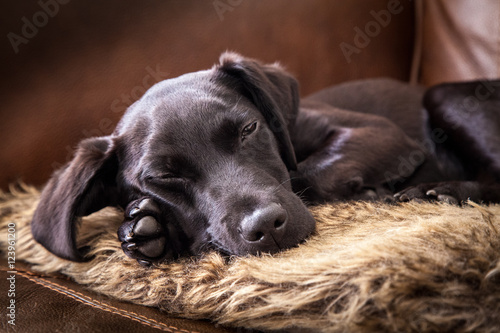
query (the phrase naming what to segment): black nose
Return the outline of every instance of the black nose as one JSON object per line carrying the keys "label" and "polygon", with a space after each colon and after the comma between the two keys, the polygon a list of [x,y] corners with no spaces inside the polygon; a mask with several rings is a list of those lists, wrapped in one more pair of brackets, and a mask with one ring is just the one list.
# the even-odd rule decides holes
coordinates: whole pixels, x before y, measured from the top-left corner
{"label": "black nose", "polygon": [[242,238],[248,242],[271,247],[279,247],[279,243],[285,231],[287,218],[287,212],[279,204],[273,203],[263,208],[257,208],[250,214],[244,217],[238,230]]}

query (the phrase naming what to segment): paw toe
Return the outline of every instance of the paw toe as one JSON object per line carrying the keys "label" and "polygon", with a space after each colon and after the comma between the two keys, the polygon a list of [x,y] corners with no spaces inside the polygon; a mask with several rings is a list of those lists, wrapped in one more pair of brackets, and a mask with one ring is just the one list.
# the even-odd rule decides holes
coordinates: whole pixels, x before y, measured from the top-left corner
{"label": "paw toe", "polygon": [[432,189],[430,191],[429,189],[426,193],[427,196],[432,197],[438,197],[438,195],[436,191],[437,190]]}
{"label": "paw toe", "polygon": [[128,242],[132,241],[134,235],[133,230],[135,223],[134,221],[125,221],[119,228],[117,233],[120,241],[124,241]]}
{"label": "paw toe", "polygon": [[166,238],[162,236],[157,238],[141,242],[133,242],[129,243],[125,242],[122,243],[122,249],[126,255],[132,258],[140,260],[153,260],[160,257],[164,254],[166,246]]}
{"label": "paw toe", "polygon": [[457,205],[459,204],[459,201],[454,197],[450,195],[443,194],[439,194],[438,196],[437,194],[437,199],[440,201],[448,203],[448,204]]}
{"label": "paw toe", "polygon": [[156,258],[162,255],[164,251],[166,243],[166,241],[165,237],[158,237],[160,238],[153,239],[138,246],[137,249],[143,256],[150,258]]}
{"label": "paw toe", "polygon": [[156,203],[151,199],[147,198],[142,200],[141,200],[138,206],[138,208],[142,211],[147,211],[152,212],[158,214],[160,213],[160,210]]}
{"label": "paw toe", "polygon": [[457,205],[459,202],[446,188],[442,187],[436,187],[427,191],[426,194],[427,196],[432,198],[433,199],[450,204]]}
{"label": "paw toe", "polygon": [[155,202],[151,199],[147,198],[139,200],[138,200],[132,203],[129,207],[130,207],[127,213],[126,214],[128,218],[133,219],[137,217],[138,215],[143,214],[150,214],[148,215],[160,214],[161,212],[159,208]]}
{"label": "paw toe", "polygon": [[160,234],[162,231],[161,225],[158,223],[156,219],[151,216],[145,216],[136,223],[133,229],[134,236],[135,235],[144,237],[153,236]]}
{"label": "paw toe", "polygon": [[137,261],[141,266],[146,267],[150,267],[152,263],[151,261],[142,259],[138,259]]}
{"label": "paw toe", "polygon": [[407,194],[404,194],[400,195],[398,199],[401,201],[406,202],[410,200],[410,198]]}

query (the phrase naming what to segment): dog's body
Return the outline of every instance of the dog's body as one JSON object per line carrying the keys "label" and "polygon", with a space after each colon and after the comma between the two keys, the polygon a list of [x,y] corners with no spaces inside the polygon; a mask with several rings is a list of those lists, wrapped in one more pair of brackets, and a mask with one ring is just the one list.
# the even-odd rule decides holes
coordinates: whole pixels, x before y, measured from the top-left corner
{"label": "dog's body", "polygon": [[[74,159],[51,179],[44,190],[32,224],[34,237],[55,254],[71,260],[83,260],[84,254],[75,245],[75,225],[77,218],[109,205],[127,206],[125,220],[118,233],[124,252],[145,264],[186,254],[198,254],[211,247],[235,255],[276,251],[296,245],[314,230],[314,221],[296,192],[308,203],[355,199],[389,199],[397,191],[396,200],[434,198],[451,201],[461,201],[470,197],[475,200],[500,201],[500,120],[498,104],[500,93],[493,91],[487,108],[469,117],[440,119],[452,108],[436,103],[444,99],[432,95],[441,94],[443,89],[451,89],[450,99],[462,98],[461,86],[444,87],[426,94],[429,113],[421,106],[424,90],[391,80],[371,80],[336,86],[304,99],[299,106],[297,82],[278,66],[262,64],[235,54],[224,54],[219,65],[210,70],[194,73],[158,83],[128,110],[112,136],[85,140],[81,143]],[[484,177],[495,180],[493,186],[475,181]],[[483,133],[475,135],[478,124],[482,126]],[[468,157],[482,163],[467,164]],[[448,147],[458,143],[459,149],[453,150]],[[462,143],[460,135],[468,135]]]}
{"label": "dog's body", "polygon": [[[396,191],[398,200],[437,198],[455,203],[469,199],[476,201],[499,202],[498,185],[500,178],[500,81],[483,81],[439,85],[428,90],[389,79],[374,79],[346,83],[319,92],[304,100],[292,136],[296,147],[304,146],[312,147],[318,158],[314,159],[310,154],[297,153],[298,159],[302,155],[306,156],[303,165],[299,164],[298,176],[308,178],[300,187],[308,188],[313,201],[348,199],[391,198]],[[311,170],[328,163],[327,151],[335,151],[338,158],[330,158],[333,167],[311,175]],[[307,141],[315,137],[306,132],[321,125],[319,131],[325,139],[319,141],[316,146]],[[466,105],[470,98],[476,98],[478,103],[473,110]],[[332,133],[334,140],[327,139],[325,133]]]}

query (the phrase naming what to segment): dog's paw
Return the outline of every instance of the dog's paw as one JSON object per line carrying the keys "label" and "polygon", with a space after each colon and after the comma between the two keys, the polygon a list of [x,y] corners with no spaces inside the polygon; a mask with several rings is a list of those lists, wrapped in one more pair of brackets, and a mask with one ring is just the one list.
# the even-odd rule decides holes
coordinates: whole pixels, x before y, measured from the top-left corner
{"label": "dog's paw", "polygon": [[419,201],[436,201],[445,202],[451,204],[458,205],[462,202],[472,198],[475,196],[476,189],[466,182],[441,182],[439,183],[434,183],[422,184],[410,187],[399,192],[394,195],[395,199],[403,202],[412,200]]}
{"label": "dog's paw", "polygon": [[136,259],[142,266],[149,266],[153,263],[166,258],[171,252],[167,243],[168,235],[167,229],[160,223],[161,211],[157,204],[151,198],[142,198],[132,202],[128,206],[125,212],[125,219],[118,231],[118,239],[122,242],[121,246],[125,254],[131,258]]}

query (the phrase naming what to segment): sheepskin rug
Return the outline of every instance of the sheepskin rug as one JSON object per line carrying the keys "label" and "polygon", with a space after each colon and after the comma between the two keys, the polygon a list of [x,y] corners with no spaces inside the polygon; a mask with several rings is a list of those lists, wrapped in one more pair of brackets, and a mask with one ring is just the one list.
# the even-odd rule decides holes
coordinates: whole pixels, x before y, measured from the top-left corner
{"label": "sheepskin rug", "polygon": [[15,222],[17,233],[17,259],[31,263],[32,269],[44,272],[60,272],[93,290],[123,300],[159,308],[182,317],[211,320],[224,325],[266,330],[320,332],[500,332],[500,205],[485,206],[472,203],[459,207],[444,204],[422,203],[387,204],[362,202],[340,203],[313,208],[312,212],[317,220],[317,232],[299,247],[274,255],[225,258],[216,253],[208,253],[202,257],[188,258],[146,269],[124,255],[115,233],[122,219],[122,212],[108,208],[84,218],[80,231],[79,245],[90,245],[93,259],[85,263],[68,262],[51,255],[31,238],[30,220],[40,194],[33,188],[25,186],[2,195],[0,205],[0,241],[4,250],[8,223]]}

